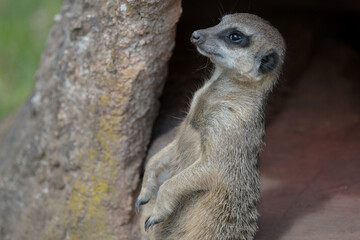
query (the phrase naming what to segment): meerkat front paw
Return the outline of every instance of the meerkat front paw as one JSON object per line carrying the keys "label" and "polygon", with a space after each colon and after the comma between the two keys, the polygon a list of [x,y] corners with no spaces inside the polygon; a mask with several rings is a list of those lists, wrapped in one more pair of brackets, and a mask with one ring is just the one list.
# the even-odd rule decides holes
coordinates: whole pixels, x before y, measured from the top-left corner
{"label": "meerkat front paw", "polygon": [[145,232],[146,231],[151,227],[156,224],[160,223],[164,221],[162,218],[154,218],[150,216],[148,217],[147,218],[144,225],[145,228]]}
{"label": "meerkat front paw", "polygon": [[174,197],[176,197],[176,190],[170,186],[169,185],[170,181],[166,181],[160,188],[157,194],[156,200],[153,208],[152,215],[147,218],[145,222],[145,229],[146,231],[152,226],[167,220],[170,215],[171,215],[175,208],[174,203]]}
{"label": "meerkat front paw", "polygon": [[139,212],[139,208],[140,206],[148,203],[150,199],[151,198],[146,198],[144,199],[139,197],[136,202],[135,205],[135,210],[137,214]]}
{"label": "meerkat front paw", "polygon": [[142,188],[142,189],[135,204],[135,208],[136,212],[139,212],[139,207],[142,205],[147,204],[153,195],[154,194],[152,190],[150,189]]}

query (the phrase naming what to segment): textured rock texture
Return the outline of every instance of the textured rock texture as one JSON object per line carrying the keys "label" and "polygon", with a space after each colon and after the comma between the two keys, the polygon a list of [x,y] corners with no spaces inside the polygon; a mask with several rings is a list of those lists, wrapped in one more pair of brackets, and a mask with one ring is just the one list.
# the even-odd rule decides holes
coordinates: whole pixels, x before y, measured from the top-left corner
{"label": "textured rock texture", "polygon": [[85,0],[81,1],[65,0],[60,14],[55,17],[56,24],[51,33],[36,76],[36,85],[33,94],[17,113],[11,126],[7,123],[7,129],[0,139],[0,239],[138,239],[138,228],[133,209],[141,165],[150,136],[151,128],[158,109],[158,97],[161,92],[167,72],[167,64],[174,46],[175,28],[181,12],[180,0]]}

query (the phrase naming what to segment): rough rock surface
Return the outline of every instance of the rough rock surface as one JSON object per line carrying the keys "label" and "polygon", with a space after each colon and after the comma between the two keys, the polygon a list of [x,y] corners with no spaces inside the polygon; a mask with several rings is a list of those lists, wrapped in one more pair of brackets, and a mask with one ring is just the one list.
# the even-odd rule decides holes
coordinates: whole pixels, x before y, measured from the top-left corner
{"label": "rough rock surface", "polygon": [[171,55],[174,44],[175,26],[180,16],[181,8],[179,0],[85,0],[81,1],[65,0],[60,14],[55,17],[56,24],[51,33],[36,76],[36,86],[32,95],[17,113],[12,124],[0,140],[0,239],[137,239],[139,231],[133,209],[139,178],[140,168],[150,136],[151,128],[158,109],[158,97],[161,92],[167,72],[167,63]]}

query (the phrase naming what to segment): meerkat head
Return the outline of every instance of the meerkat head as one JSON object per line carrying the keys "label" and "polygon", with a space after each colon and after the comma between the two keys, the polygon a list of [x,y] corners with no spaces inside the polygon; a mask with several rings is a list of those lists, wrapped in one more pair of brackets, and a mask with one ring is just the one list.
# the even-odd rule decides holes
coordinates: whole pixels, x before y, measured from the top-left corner
{"label": "meerkat head", "polygon": [[285,48],[285,43],[281,35],[276,28],[272,26],[267,22],[259,17],[254,15],[243,13],[228,15],[224,16],[219,24],[213,27],[195,31],[191,37],[191,42],[196,46],[198,51],[203,55],[207,57],[217,66],[237,75],[242,75],[241,79],[248,81],[257,81],[270,76],[277,78],[284,60]]}

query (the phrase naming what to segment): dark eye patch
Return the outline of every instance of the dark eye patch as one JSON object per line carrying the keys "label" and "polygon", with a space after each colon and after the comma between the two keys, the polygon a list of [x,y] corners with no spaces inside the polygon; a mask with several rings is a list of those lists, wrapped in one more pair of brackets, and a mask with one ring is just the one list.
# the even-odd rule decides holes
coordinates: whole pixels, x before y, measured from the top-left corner
{"label": "dark eye patch", "polygon": [[235,28],[231,28],[224,30],[218,34],[218,37],[226,42],[227,44],[235,46],[244,47],[248,47],[250,44],[250,37],[246,35],[240,31]]}

